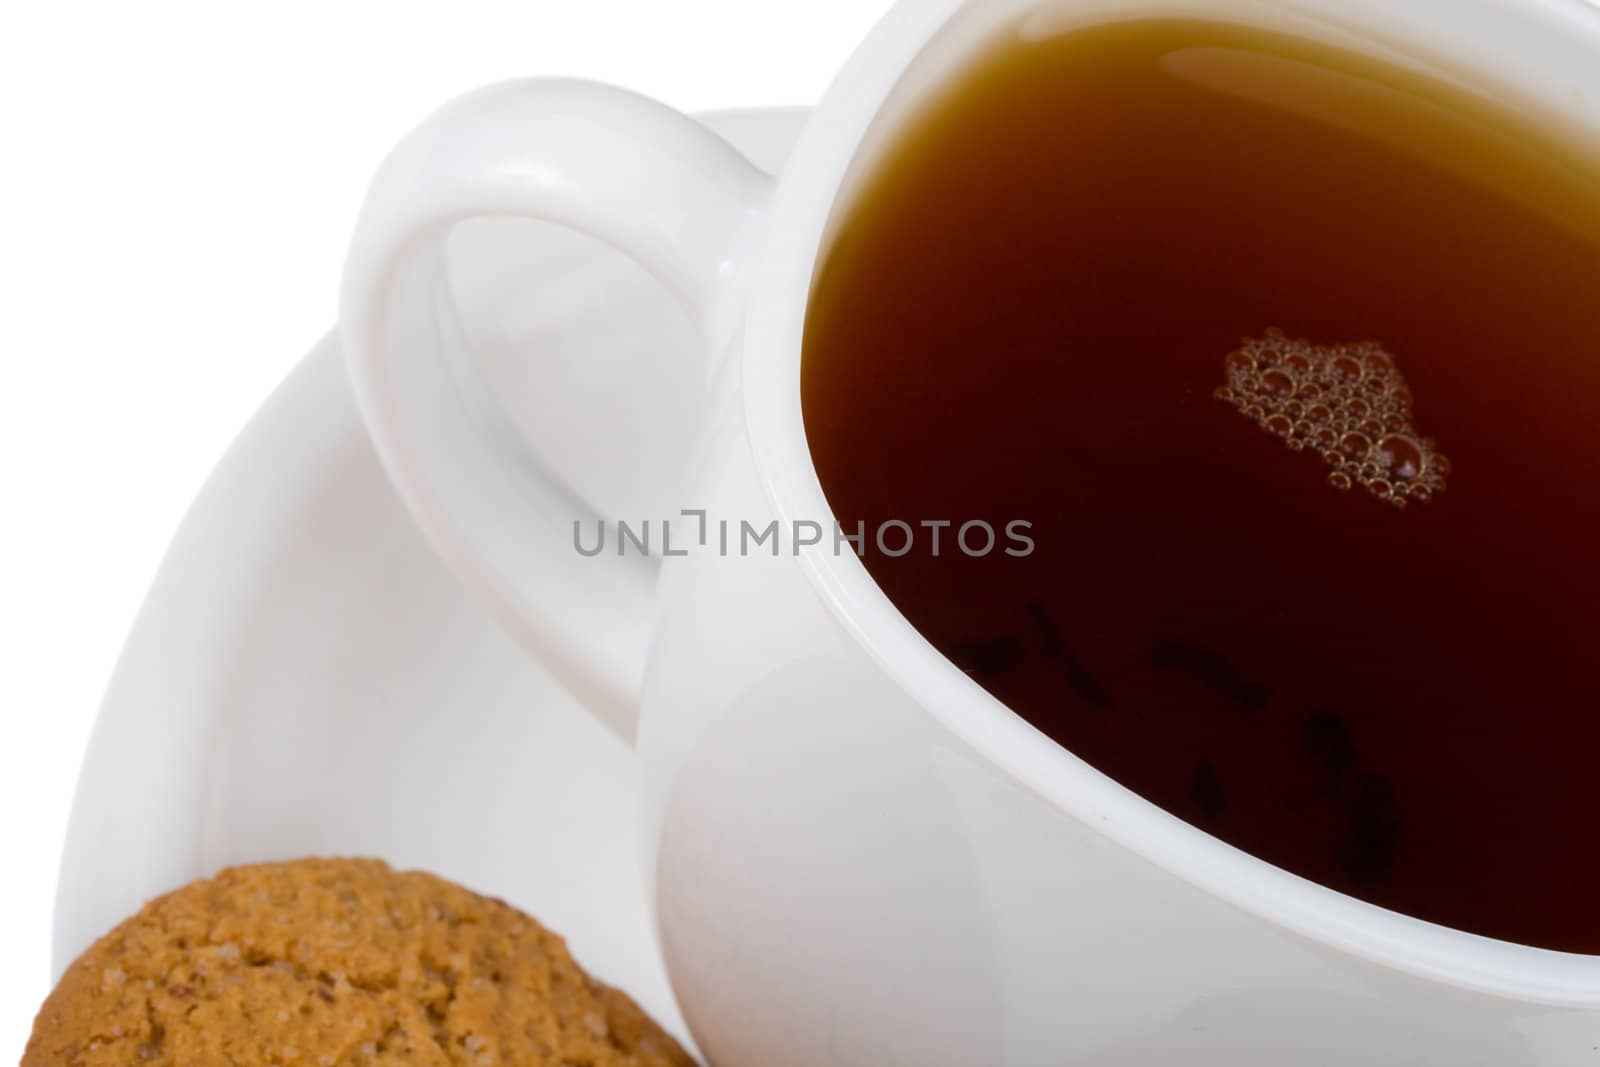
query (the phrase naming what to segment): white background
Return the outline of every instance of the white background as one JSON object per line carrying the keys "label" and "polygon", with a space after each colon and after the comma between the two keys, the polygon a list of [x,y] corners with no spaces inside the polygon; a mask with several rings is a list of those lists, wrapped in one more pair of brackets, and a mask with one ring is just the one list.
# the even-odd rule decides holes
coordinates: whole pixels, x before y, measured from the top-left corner
{"label": "white background", "polygon": [[0,8],[0,539],[0,826],[0,1062],[20,1057],[33,1013],[49,988],[48,938],[55,873],[81,749],[122,639],[186,506],[236,431],[309,346],[332,325],[341,251],[366,181],[386,148],[440,101],[483,82],[525,74],[577,74],[617,82],[687,109],[814,102],[853,46],[888,5],[886,0],[362,0],[276,0],[272,3],[20,0]]}

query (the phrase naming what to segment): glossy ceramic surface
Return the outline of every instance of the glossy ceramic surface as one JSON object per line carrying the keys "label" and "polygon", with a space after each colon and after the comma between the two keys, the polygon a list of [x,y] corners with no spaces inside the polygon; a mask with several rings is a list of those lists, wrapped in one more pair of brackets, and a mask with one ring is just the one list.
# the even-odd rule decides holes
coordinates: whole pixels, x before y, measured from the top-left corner
{"label": "glossy ceramic surface", "polygon": [[[638,869],[637,760],[625,745],[588,715],[467,596],[420,535],[383,474],[356,409],[335,335],[316,345],[243,431],[186,515],[124,648],[83,763],[57,892],[54,971],[148,898],[226,865],[314,854],[379,856],[398,866],[430,869],[521,906],[567,937],[582,964],[630,994],[677,1034],[687,1036],[661,967]],[[459,273],[457,295],[497,336],[480,347],[478,370],[494,385],[508,418],[535,436],[557,416],[548,400],[573,366],[627,368],[591,409],[567,399],[555,407],[583,425],[635,409],[657,412],[698,401],[699,386],[676,371],[700,363],[692,327],[646,274],[595,243],[553,232],[530,244],[513,234],[460,234],[461,252],[473,265]],[[609,462],[607,436],[566,433],[561,462],[590,479],[595,498],[616,509],[649,508],[661,475],[648,459],[619,468]],[[764,167],[778,168],[799,132],[803,111],[762,111],[713,115],[706,120]],[[659,377],[636,368],[641,351],[658,361]],[[681,465],[683,456],[665,448],[658,462]]]}

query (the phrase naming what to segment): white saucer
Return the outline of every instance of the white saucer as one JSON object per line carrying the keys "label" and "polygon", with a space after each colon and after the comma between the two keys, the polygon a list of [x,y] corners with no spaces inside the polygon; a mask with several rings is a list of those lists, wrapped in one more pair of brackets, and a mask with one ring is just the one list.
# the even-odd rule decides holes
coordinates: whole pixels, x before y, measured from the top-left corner
{"label": "white saucer", "polygon": [[[637,868],[633,753],[591,720],[471,604],[426,547],[380,470],[350,396],[334,334],[317,345],[252,420],[217,468],[181,526],[127,642],[92,734],[77,790],[57,894],[54,933],[55,971],[146,899],[229,864],[317,854],[379,856],[400,867],[424,867],[522,907],[565,936],[587,969],[626,991],[678,1036],[687,1037],[658,957]],[[519,344],[636,366],[638,345],[684,348],[687,334],[629,266],[570,239],[457,281],[462,306],[481,305],[531,281],[562,292],[555,310],[518,334]],[[761,165],[776,170],[799,134],[803,111],[725,113],[707,120]],[[506,344],[497,384],[522,385],[527,352]],[[503,339],[511,315],[491,316]],[[623,484],[598,493],[628,495]],[[537,395],[523,409],[538,415]]]}

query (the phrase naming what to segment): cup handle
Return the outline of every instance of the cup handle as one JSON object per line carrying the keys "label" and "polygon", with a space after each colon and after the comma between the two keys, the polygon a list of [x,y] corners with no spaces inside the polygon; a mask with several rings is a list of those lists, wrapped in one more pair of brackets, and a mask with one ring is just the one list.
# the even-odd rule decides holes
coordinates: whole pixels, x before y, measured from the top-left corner
{"label": "cup handle", "polygon": [[570,519],[593,513],[459,373],[463,346],[448,283],[444,245],[453,226],[479,216],[517,216],[556,223],[604,241],[635,260],[676,296],[700,322],[708,345],[728,344],[741,299],[749,254],[763,227],[772,179],[703,125],[663,105],[624,90],[587,82],[538,79],[495,84],[448,103],[399,144],[383,163],[364,202],[344,271],[340,306],[342,339],[358,405],[387,471],[417,521],[445,561],[521,643],[602,721],[631,743],[636,728],[641,676],[653,621],[655,565],[637,556],[582,558],[573,549]]}

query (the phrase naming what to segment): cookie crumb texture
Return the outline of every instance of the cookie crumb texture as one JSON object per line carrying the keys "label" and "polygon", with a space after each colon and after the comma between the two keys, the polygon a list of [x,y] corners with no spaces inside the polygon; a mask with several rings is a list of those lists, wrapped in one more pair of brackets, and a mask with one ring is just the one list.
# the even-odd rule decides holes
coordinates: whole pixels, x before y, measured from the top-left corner
{"label": "cookie crumb texture", "polygon": [[36,1019],[21,1067],[219,1067],[375,1065],[469,1065],[473,1067],[688,1067],[693,1061],[625,995],[590,978],[575,963],[562,940],[513,908],[422,872],[396,872],[380,861],[308,860],[229,869],[151,902],[76,959]]}

